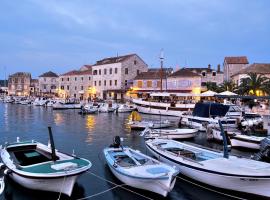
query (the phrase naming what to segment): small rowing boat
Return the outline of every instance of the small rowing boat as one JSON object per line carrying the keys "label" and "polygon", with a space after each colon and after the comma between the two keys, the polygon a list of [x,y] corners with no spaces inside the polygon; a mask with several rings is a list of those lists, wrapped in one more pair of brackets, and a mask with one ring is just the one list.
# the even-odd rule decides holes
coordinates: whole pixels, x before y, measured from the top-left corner
{"label": "small rowing boat", "polygon": [[114,144],[109,147],[104,149],[104,155],[107,163],[109,167],[112,172],[119,180],[132,187],[151,191],[159,194],[165,197],[173,189],[176,179],[176,175],[178,174],[178,170],[166,164],[164,164],[150,157],[145,155],[138,151],[127,147],[121,147],[119,135],[114,138]]}

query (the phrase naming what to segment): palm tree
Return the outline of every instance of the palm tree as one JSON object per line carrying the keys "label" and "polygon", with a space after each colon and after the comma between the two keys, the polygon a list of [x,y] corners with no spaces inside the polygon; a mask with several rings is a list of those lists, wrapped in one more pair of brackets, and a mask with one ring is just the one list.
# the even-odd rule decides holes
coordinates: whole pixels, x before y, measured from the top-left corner
{"label": "palm tree", "polygon": [[221,87],[219,87],[221,92],[226,91],[234,92],[237,88],[237,85],[232,81],[225,81],[219,86]]}
{"label": "palm tree", "polygon": [[214,92],[218,92],[219,89],[216,83],[212,82],[206,82],[206,85],[205,85],[208,91],[209,90],[214,91]]}
{"label": "palm tree", "polygon": [[246,91],[248,91],[249,94],[256,95],[260,95],[260,92],[264,92],[268,93],[269,91],[269,90],[266,86],[269,80],[268,78],[260,74],[260,75],[250,72],[252,73],[248,73],[248,77],[241,80],[243,89]]}

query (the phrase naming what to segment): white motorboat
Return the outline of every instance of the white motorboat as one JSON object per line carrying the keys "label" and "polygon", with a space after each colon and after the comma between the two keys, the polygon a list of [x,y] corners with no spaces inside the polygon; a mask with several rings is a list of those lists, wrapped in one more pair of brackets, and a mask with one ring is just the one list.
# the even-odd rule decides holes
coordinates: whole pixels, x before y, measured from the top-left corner
{"label": "white motorboat", "polygon": [[98,107],[97,106],[93,106],[93,105],[88,104],[82,107],[80,112],[78,113],[83,115],[88,114],[93,114],[98,112]]}
{"label": "white motorboat", "polygon": [[180,116],[180,123],[187,126],[197,129],[201,131],[206,131],[206,127],[210,124],[216,124],[218,127],[218,121],[220,120],[223,126],[227,128],[237,128],[238,124],[238,120],[240,122],[239,110],[240,108],[234,105],[226,105],[217,103],[208,102],[204,103],[197,103],[191,115],[184,114]]}
{"label": "white motorboat", "polygon": [[20,102],[20,104],[24,105],[28,105],[32,103],[30,99],[22,99]]}
{"label": "white motorboat", "polygon": [[54,100],[48,100],[45,105],[47,107],[51,107],[56,103],[58,102]]}
{"label": "white motorboat", "polygon": [[168,165],[160,162],[150,157],[145,155],[138,151],[127,147],[120,147],[120,137],[115,137],[115,143],[109,147],[104,149],[104,155],[107,163],[110,169],[115,176],[121,181],[127,185],[137,188],[154,192],[159,194],[165,196],[173,189],[176,180],[176,176],[179,172],[175,168]]}
{"label": "white motorboat", "polygon": [[[180,117],[184,112],[193,110],[195,105],[196,104],[191,101],[184,101],[180,102],[180,101],[175,103],[174,101],[170,102],[168,102],[157,100],[152,99],[152,100],[137,99],[133,99],[133,103],[136,105],[137,109],[140,113],[151,114],[160,115],[173,116]],[[153,93],[151,94],[152,98],[162,98],[166,97],[169,98],[173,96],[175,99],[176,95],[177,94],[172,94],[166,92],[162,93]],[[181,97],[181,94],[179,94],[179,97]]]}
{"label": "white motorboat", "polygon": [[157,129],[159,130],[155,129],[146,128],[143,132],[142,130],[141,136],[144,136],[145,139],[152,139],[156,138],[165,139],[187,139],[194,138],[198,132],[198,130],[194,129]]}
{"label": "white motorboat", "polygon": [[142,121],[130,121],[127,123],[130,127],[132,129],[140,130],[144,129],[148,127],[149,128],[158,129],[163,128],[167,128],[171,126],[172,126],[172,124],[169,120],[159,121],[151,121],[153,120],[149,121],[144,120]]}
{"label": "white motorboat", "polygon": [[46,98],[40,97],[41,98],[36,98],[33,103],[33,105],[38,106],[44,106],[46,104],[47,100]]}
{"label": "white motorboat", "polygon": [[135,105],[127,104],[121,104],[116,108],[115,112],[119,113],[130,112],[134,111],[136,108],[136,106]]}
{"label": "white motorboat", "polygon": [[67,103],[60,102],[56,102],[56,103],[52,105],[52,106],[54,110],[58,110],[73,109],[81,109],[82,105],[83,104],[77,103],[71,103],[67,102]]}
{"label": "white motorboat", "polygon": [[30,189],[48,191],[62,193],[70,196],[73,190],[74,185],[78,176],[83,173],[87,171],[91,166],[91,162],[85,159],[81,158],[61,152],[55,149],[53,141],[51,138],[51,145],[45,145],[38,142],[32,141],[28,141],[22,142],[18,141],[14,143],[8,143],[3,147],[1,147],[1,158],[5,166],[8,171],[7,173],[9,177],[22,186]]}
{"label": "white motorboat", "polygon": [[146,145],[149,150],[154,156],[159,158],[162,161],[172,165],[176,165],[182,174],[195,180],[209,185],[224,189],[258,195],[270,198],[270,164],[258,161],[233,156],[227,157],[221,153],[204,149],[180,142],[172,140],[162,139],[155,139],[153,140],[147,140]]}
{"label": "white motorboat", "polygon": [[116,110],[117,106],[116,104],[108,103],[101,103],[99,106],[98,111],[101,112],[114,112]]}
{"label": "white motorboat", "polygon": [[[228,137],[226,138],[230,141],[229,142],[232,147],[237,147],[249,149],[258,150],[260,149],[261,141],[266,138],[265,137],[261,137],[249,135],[245,135],[240,132],[236,130],[227,130],[226,133]],[[219,141],[223,141],[222,133],[221,132],[219,128],[209,126],[207,129],[207,138],[210,139],[218,140]]]}
{"label": "white motorboat", "polygon": [[250,149],[259,150],[261,145],[261,141],[266,138],[265,137],[261,137],[245,135],[234,135],[230,137],[230,140],[232,147],[240,147]]}
{"label": "white motorboat", "polygon": [[161,120],[157,121],[151,120],[142,120],[142,118],[138,112],[133,110],[129,117],[129,122],[126,124],[130,126],[131,130],[132,129],[142,130],[148,127],[149,128],[166,128],[172,126],[172,123],[168,120]]}

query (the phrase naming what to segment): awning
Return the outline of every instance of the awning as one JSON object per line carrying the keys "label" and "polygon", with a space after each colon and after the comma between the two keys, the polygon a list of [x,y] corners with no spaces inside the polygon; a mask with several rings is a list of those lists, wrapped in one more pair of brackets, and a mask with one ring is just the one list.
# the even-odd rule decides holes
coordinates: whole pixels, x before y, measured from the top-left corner
{"label": "awning", "polygon": [[201,97],[211,97],[217,94],[216,92],[209,90],[200,94]]}
{"label": "awning", "polygon": [[81,94],[84,94],[84,90],[81,90],[77,93]]}
{"label": "awning", "polygon": [[238,94],[228,91],[224,91],[224,92],[219,93],[219,95],[231,96],[236,95]]}

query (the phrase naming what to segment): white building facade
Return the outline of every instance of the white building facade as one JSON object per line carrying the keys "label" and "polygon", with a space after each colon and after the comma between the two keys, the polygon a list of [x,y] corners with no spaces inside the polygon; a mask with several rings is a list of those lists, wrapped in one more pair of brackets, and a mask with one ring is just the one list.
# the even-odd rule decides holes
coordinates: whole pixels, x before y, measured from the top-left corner
{"label": "white building facade", "polygon": [[96,62],[96,64],[92,66],[93,76],[93,86],[96,91],[96,97],[104,99],[108,99],[123,100],[125,97],[126,92],[132,84],[133,80],[138,74],[142,72],[146,72],[148,67],[146,63],[136,54],[132,54],[128,55],[106,58]]}
{"label": "white building facade", "polygon": [[44,73],[41,75],[40,75],[38,80],[39,86],[39,94],[42,96],[53,96],[57,94],[57,89],[59,85],[59,76],[55,73],[51,71]]}

